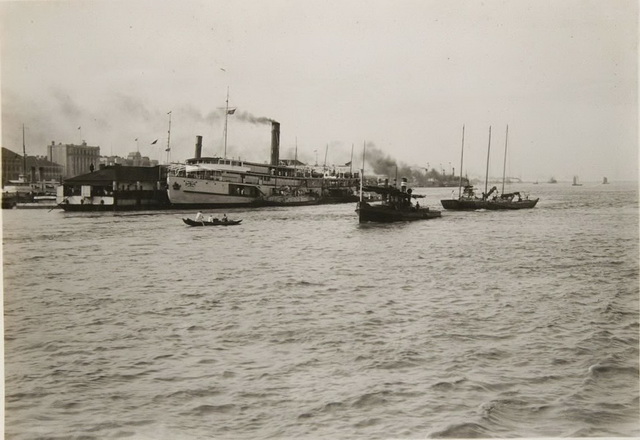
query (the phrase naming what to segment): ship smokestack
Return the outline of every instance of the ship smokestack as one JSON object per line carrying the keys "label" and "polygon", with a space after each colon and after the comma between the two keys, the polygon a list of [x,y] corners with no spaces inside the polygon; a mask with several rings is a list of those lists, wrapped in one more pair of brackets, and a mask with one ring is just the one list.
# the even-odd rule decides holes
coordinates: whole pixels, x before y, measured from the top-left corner
{"label": "ship smokestack", "polygon": [[197,135],[196,138],[195,153],[194,158],[199,159],[201,158],[202,148],[202,139],[203,137],[199,135]]}
{"label": "ship smokestack", "polygon": [[407,178],[403,177],[401,180],[401,190],[402,192],[406,192],[407,188]]}
{"label": "ship smokestack", "polygon": [[280,123],[272,120],[272,126],[271,149],[271,165],[275,166],[279,165],[279,155],[280,127]]}

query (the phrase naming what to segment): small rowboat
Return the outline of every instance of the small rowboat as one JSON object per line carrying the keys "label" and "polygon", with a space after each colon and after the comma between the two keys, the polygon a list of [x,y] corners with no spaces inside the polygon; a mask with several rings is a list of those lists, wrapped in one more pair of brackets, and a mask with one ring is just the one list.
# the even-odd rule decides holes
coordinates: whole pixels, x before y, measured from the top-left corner
{"label": "small rowboat", "polygon": [[214,221],[197,221],[187,218],[182,218],[184,223],[190,226],[228,226],[241,224],[242,220],[222,220],[214,219]]}

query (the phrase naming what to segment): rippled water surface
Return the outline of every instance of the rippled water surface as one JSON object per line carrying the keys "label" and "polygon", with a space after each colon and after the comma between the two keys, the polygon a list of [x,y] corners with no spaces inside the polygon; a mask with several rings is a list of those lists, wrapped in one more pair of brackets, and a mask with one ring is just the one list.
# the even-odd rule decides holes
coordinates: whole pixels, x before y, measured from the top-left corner
{"label": "rippled water surface", "polygon": [[[6,439],[64,439],[355,438],[640,436],[638,349],[638,193],[636,184],[607,185],[520,185],[542,199],[535,209],[516,212],[443,212],[442,219],[386,225],[358,225],[354,204],[226,211],[230,218],[243,218],[241,226],[189,229],[180,219],[195,212],[76,214],[42,210],[3,210]],[[451,189],[418,189],[428,206],[439,207],[438,199],[451,195]]]}

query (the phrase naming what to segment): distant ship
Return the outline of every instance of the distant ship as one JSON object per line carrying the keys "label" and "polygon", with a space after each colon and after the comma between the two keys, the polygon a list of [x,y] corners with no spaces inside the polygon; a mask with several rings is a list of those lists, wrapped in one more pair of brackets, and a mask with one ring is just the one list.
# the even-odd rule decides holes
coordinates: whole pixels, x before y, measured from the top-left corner
{"label": "distant ship", "polygon": [[604,177],[603,180],[602,184],[609,184],[607,177]]}
{"label": "distant ship", "polygon": [[196,136],[195,157],[187,160],[182,164],[173,165],[169,167],[167,179],[168,189],[168,197],[172,207],[193,208],[207,208],[237,206],[253,207],[268,206],[288,206],[354,202],[358,199],[356,192],[359,185],[359,173],[345,172],[319,172],[308,166],[282,165],[279,158],[280,123],[272,120],[271,155],[270,163],[249,162],[221,157],[201,157],[202,136]]}
{"label": "distant ship", "polygon": [[557,180],[553,177],[552,176],[548,182],[548,183],[552,184],[556,184],[557,182]]}
{"label": "distant ship", "polygon": [[[488,182],[489,157],[491,138],[491,126],[489,129],[489,142],[487,158],[487,173],[485,179],[485,190],[480,198],[476,196],[472,185],[466,185],[463,192],[460,194],[462,182],[460,179],[459,195],[457,199],[445,199],[441,200],[442,206],[448,210],[476,210],[480,209],[497,210],[512,210],[527,209],[535,207],[539,199],[530,199],[525,194],[524,199],[520,192],[504,193],[507,147],[507,143],[505,139],[505,152],[503,170],[502,192],[498,198],[497,194],[498,188],[494,185],[489,191],[487,190]],[[461,162],[461,171],[464,146],[464,126],[463,128]],[[492,199],[489,197],[495,193]],[[508,136],[508,125],[507,127],[507,138]]]}
{"label": "distant ship", "polygon": [[573,179],[572,187],[573,186],[582,186],[582,184],[578,183],[578,176],[574,176]]}

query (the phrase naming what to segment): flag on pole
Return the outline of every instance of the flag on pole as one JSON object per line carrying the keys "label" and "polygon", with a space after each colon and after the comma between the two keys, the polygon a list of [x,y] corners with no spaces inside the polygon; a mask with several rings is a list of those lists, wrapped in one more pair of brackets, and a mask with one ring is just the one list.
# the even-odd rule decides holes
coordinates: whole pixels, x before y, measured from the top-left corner
{"label": "flag on pole", "polygon": [[151,145],[153,145],[157,143],[158,139],[154,140],[152,143],[151,141]]}
{"label": "flag on pole", "polygon": [[232,108],[234,109],[229,109],[227,112],[228,115],[233,115],[235,113],[236,109],[237,108]]}
{"label": "flag on pole", "polygon": [[170,150],[170,147],[169,147],[164,150],[167,152],[171,151]]}

